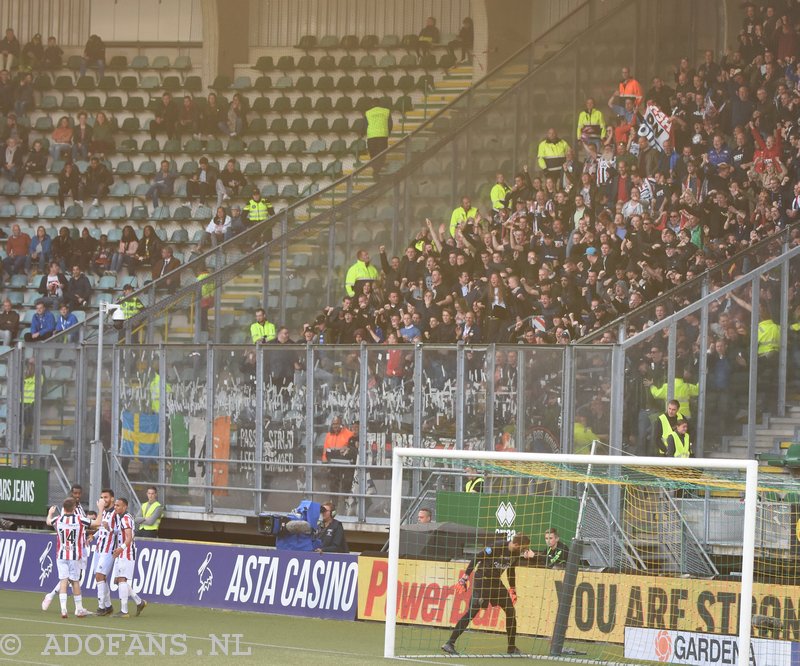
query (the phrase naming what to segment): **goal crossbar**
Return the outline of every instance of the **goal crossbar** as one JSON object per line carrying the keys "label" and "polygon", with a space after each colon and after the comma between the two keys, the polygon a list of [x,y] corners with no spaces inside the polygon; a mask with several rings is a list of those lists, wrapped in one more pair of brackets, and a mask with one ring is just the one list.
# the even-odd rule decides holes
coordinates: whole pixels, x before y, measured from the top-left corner
{"label": "goal crossbar", "polygon": [[[592,465],[598,467],[614,467],[712,469],[745,472],[744,523],[741,589],[742,599],[751,599],[753,592],[754,560],[758,480],[758,462],[754,460],[689,458],[637,457],[614,455],[597,455],[511,452],[445,450],[401,447],[393,450],[389,540],[389,561],[386,598],[384,658],[395,658],[398,576],[402,506],[403,471],[405,460],[412,459],[458,460],[481,462],[505,462]],[[751,612],[740,612],[739,617],[739,666],[749,666],[751,623]]]}

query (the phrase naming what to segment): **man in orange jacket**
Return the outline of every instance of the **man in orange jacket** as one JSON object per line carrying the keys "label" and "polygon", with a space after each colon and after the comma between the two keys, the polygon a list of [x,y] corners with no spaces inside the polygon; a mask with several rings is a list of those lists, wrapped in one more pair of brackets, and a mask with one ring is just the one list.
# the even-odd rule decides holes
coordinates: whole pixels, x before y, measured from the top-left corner
{"label": "man in orange jacket", "polygon": [[341,506],[350,506],[352,502],[351,494],[353,486],[354,473],[351,466],[355,465],[358,454],[358,437],[350,430],[343,426],[341,417],[337,415],[332,418],[329,431],[326,435],[323,447],[322,461],[331,465],[328,476],[330,491],[334,496],[334,500]]}
{"label": "man in orange jacket", "polygon": [[634,103],[637,108],[639,106],[643,98],[642,90],[639,82],[630,75],[630,71],[628,67],[623,67],[621,71],[622,78],[619,84],[618,91],[619,96],[624,97],[630,97],[634,98]]}

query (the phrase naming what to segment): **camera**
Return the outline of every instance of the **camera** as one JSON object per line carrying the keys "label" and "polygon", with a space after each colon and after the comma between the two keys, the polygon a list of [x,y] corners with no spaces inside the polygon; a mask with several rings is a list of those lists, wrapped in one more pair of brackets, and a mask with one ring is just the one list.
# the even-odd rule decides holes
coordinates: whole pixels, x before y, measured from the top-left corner
{"label": "camera", "polygon": [[276,540],[276,549],[310,551],[314,549],[314,534],[320,519],[320,504],[309,500],[303,500],[298,507],[287,513],[259,513],[257,523],[258,532],[266,536],[274,536]]}

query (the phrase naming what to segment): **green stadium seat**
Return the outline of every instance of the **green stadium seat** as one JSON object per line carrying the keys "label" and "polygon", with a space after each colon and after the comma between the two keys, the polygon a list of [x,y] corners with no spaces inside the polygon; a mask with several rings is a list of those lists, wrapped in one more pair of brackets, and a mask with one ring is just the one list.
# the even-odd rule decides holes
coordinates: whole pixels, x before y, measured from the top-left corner
{"label": "green stadium seat", "polygon": [[128,68],[128,60],[126,56],[122,55],[115,55],[111,57],[111,58],[107,66],[108,70],[119,71],[124,70]]}
{"label": "green stadium seat", "polygon": [[279,115],[284,115],[289,113],[292,109],[292,103],[290,98],[286,96],[282,96],[273,100],[272,107],[272,113]]}
{"label": "green stadium seat", "polygon": [[[330,153],[336,156],[344,156],[347,152],[347,142],[343,139],[337,139],[330,143],[329,150]],[[345,120],[346,123],[346,119],[341,119]]]}
{"label": "green stadium seat", "polygon": [[142,205],[137,205],[132,208],[130,215],[130,220],[141,222],[149,219],[147,210],[146,206]]}
{"label": "green stadium seat", "polygon": [[306,51],[313,49],[317,47],[318,43],[317,37],[314,35],[303,35],[296,46],[296,48]]}
{"label": "green stadium seat", "polygon": [[269,133],[278,134],[288,132],[288,120],[284,117],[279,117],[274,119],[270,125]]}
{"label": "green stadium seat", "polygon": [[178,229],[172,232],[170,239],[170,243],[189,243],[189,238],[188,231],[185,229]]}
{"label": "green stadium seat", "polygon": [[317,68],[324,72],[334,71],[337,67],[336,61],[334,57],[330,55],[326,55],[321,58],[317,63]]}
{"label": "green stadium seat", "polygon": [[203,150],[203,143],[198,139],[189,139],[184,146],[184,152],[190,155],[198,155],[202,154]]}
{"label": "green stadium seat", "polygon": [[380,69],[389,69],[394,68],[398,65],[395,56],[392,54],[385,54],[380,60],[378,65]]}
{"label": "green stadium seat", "polygon": [[316,85],[312,77],[308,76],[300,76],[295,85],[295,89],[301,93],[306,94],[312,92],[316,89]]}
{"label": "green stadium seat", "polygon": [[171,75],[169,76],[165,76],[162,81],[162,88],[174,94],[182,89],[182,83],[180,77],[175,75]]}
{"label": "green stadium seat", "polygon": [[399,68],[409,69],[413,69],[418,67],[418,63],[416,55],[411,54],[405,54],[401,59],[399,63]]}
{"label": "green stadium seat", "polygon": [[282,175],[283,171],[282,163],[275,161],[267,164],[264,169],[264,176],[274,178]]}
{"label": "green stadium seat", "polygon": [[43,116],[36,119],[33,127],[36,131],[50,133],[52,132],[54,128],[52,119],[48,116]]}
{"label": "green stadium seat", "polygon": [[56,159],[51,162],[49,169],[49,173],[57,175],[63,170],[65,163],[64,159]]}
{"label": "green stadium seat", "polygon": [[108,219],[112,221],[119,221],[126,220],[128,216],[127,211],[124,205],[118,204],[114,204],[111,208],[108,213]]}
{"label": "green stadium seat", "polygon": [[393,76],[390,74],[385,74],[380,77],[377,83],[377,88],[379,91],[388,93],[396,89],[396,85]]}
{"label": "green stadium seat", "polygon": [[85,96],[83,104],[83,109],[92,114],[96,113],[99,111],[103,110],[103,106],[100,97],[94,96]]}
{"label": "green stadium seat", "polygon": [[439,61],[439,67],[443,69],[449,69],[456,65],[456,57],[448,53],[443,54]]}
{"label": "green stadium seat", "polygon": [[275,82],[275,89],[282,90],[288,90],[294,88],[294,83],[293,79],[289,76],[280,76]]}
{"label": "green stadium seat", "polygon": [[23,196],[30,197],[35,197],[42,196],[43,192],[42,185],[39,181],[26,181],[22,186],[19,193]]}
{"label": "green stadium seat", "polygon": [[78,78],[77,82],[75,87],[79,90],[86,92],[96,90],[96,83],[94,77],[86,75]]}
{"label": "green stadium seat", "polygon": [[173,220],[178,221],[186,221],[191,219],[191,210],[190,206],[186,205],[179,205],[173,213]]}
{"label": "green stadium seat", "polygon": [[104,207],[101,205],[90,205],[86,212],[86,219],[94,221],[101,220],[106,218],[106,213]]}
{"label": "green stadium seat", "polygon": [[323,171],[322,164],[319,162],[311,162],[306,166],[304,174],[306,177],[315,178],[321,176]]}
{"label": "green stadium seat", "polygon": [[[109,196],[116,198],[122,198],[129,197],[131,194],[130,184],[125,180],[119,180],[112,184],[109,190]],[[132,163],[128,162],[128,164],[131,164],[130,173],[125,175],[129,175],[133,172]],[[116,171],[117,175],[124,175],[119,173],[119,164]]]}
{"label": "green stadium seat", "polygon": [[315,112],[325,115],[329,114],[333,112],[333,102],[332,98],[325,96],[317,98],[315,102],[313,107]]}
{"label": "green stadium seat", "polygon": [[378,67],[376,59],[373,54],[366,54],[360,58],[358,68],[366,71],[371,69],[375,69]]}
{"label": "green stadium seat", "polygon": [[[305,186],[299,195],[299,198],[303,199],[319,192],[320,187],[318,182],[312,182]],[[287,306],[289,302],[287,299]]]}
{"label": "green stadium seat", "polygon": [[310,127],[310,131],[320,135],[328,133],[330,130],[329,124],[327,118],[321,117],[313,120]]}
{"label": "green stadium seat", "polygon": [[304,139],[294,139],[290,144],[288,148],[288,154],[295,156],[299,156],[305,154],[307,151],[307,145]]}
{"label": "green stadium seat", "polygon": [[342,177],[343,173],[343,166],[341,160],[333,160],[325,169],[325,175],[335,179]]}
{"label": "green stadium seat", "polygon": [[68,92],[74,90],[74,81],[72,76],[66,75],[61,75],[56,77],[53,87],[57,90],[61,92]]}
{"label": "green stadium seat", "polygon": [[250,121],[246,129],[246,134],[254,135],[259,136],[267,132],[267,124],[266,119],[261,117],[257,117]]}
{"label": "green stadium seat", "polygon": [[278,190],[277,186],[273,183],[267,183],[262,187],[261,192],[262,196],[266,199],[275,199],[278,195]]}
{"label": "green stadium seat", "polygon": [[296,134],[303,134],[309,132],[309,126],[307,118],[298,118],[293,120],[290,127],[290,131]]}
{"label": "green stadium seat", "polygon": [[179,139],[169,139],[164,143],[163,151],[165,155],[176,155],[182,153],[182,147]]}
{"label": "green stadium seat", "polygon": [[198,171],[199,167],[197,163],[193,160],[188,160],[182,164],[179,175],[186,178],[190,178]]}
{"label": "green stadium seat", "polygon": [[435,81],[432,75],[426,74],[419,77],[417,84],[417,88],[420,90],[431,92],[435,90]]}
{"label": "green stadium seat", "polygon": [[157,168],[155,162],[151,160],[146,160],[138,167],[137,173],[141,176],[145,177],[149,177],[153,176],[156,172]]}
{"label": "green stadium seat", "polygon": [[252,178],[260,177],[263,173],[262,167],[260,162],[256,161],[251,161],[246,164],[243,170],[243,175],[247,177]]}
{"label": "green stadium seat", "polygon": [[331,132],[338,134],[343,134],[349,132],[349,124],[347,118],[341,117],[334,119],[331,125]]}
{"label": "green stadium seat", "polygon": [[52,80],[48,74],[44,73],[38,75],[34,81],[34,90],[41,92],[45,92],[50,90],[53,88],[53,84]]}
{"label": "green stadium seat", "polygon": [[296,67],[295,61],[293,56],[286,55],[279,58],[276,64],[276,68],[284,73],[288,72],[293,71]]}
{"label": "green stadium seat", "polygon": [[416,86],[416,82],[413,76],[409,74],[405,74],[399,78],[396,84],[396,88],[400,89],[404,94],[408,94],[414,90]]}
{"label": "green stadium seat", "polygon": [[261,139],[254,139],[248,143],[246,152],[251,155],[261,155],[266,153],[266,147],[264,141]]}
{"label": "green stadium seat", "polygon": [[161,55],[162,56],[155,56],[150,66],[153,70],[165,70],[171,68],[169,57]]}
{"label": "green stadium seat", "polygon": [[172,219],[172,214],[169,207],[166,205],[159,205],[153,212],[151,219],[158,221],[164,221]]}
{"label": "green stadium seat", "polygon": [[117,113],[123,110],[123,105],[121,97],[115,96],[110,96],[105,99],[104,108],[105,110],[111,113]]}
{"label": "green stadium seat", "polygon": [[350,127],[350,131],[360,135],[366,134],[366,119],[362,117],[354,119]]}
{"label": "green stadium seat", "polygon": [[[4,220],[16,218],[17,216],[15,205],[12,203],[6,203],[1,205],[0,206],[0,219],[4,219]],[[25,278],[25,276],[13,276],[12,279],[13,281],[13,277],[20,277]],[[59,216],[60,214],[60,208],[59,210]]]}
{"label": "green stadium seat", "polygon": [[350,34],[342,37],[340,44],[340,48],[349,51],[357,50],[359,47],[359,40],[357,36]]}
{"label": "green stadium seat", "polygon": [[160,78],[156,75],[145,75],[140,78],[139,89],[151,92],[157,90],[161,88],[161,82]]}
{"label": "green stadium seat", "polygon": [[141,148],[141,152],[147,155],[152,155],[157,154],[161,152],[161,148],[158,140],[154,139],[146,139],[142,144]]}
{"label": "green stadium seat", "polygon": [[354,109],[359,112],[363,114],[371,107],[373,103],[372,98],[368,97],[362,97],[356,101]]}
{"label": "green stadium seat", "polygon": [[42,214],[42,219],[55,220],[60,219],[62,215],[60,206],[56,204],[48,204]]}
{"label": "green stadium seat", "polygon": [[280,194],[280,197],[286,200],[296,200],[299,196],[298,186],[293,183],[284,186]]}
{"label": "green stadium seat", "polygon": [[328,75],[326,75],[319,78],[316,85],[316,90],[323,93],[328,93],[333,91],[336,89],[333,77]]}
{"label": "green stadium seat", "polygon": [[347,54],[342,57],[339,61],[338,65],[338,69],[345,71],[349,71],[354,70],[357,66],[355,58],[353,55]]}
{"label": "green stadium seat", "polygon": [[74,95],[64,95],[61,102],[61,107],[64,111],[71,112],[76,112],[80,110],[80,101],[78,97]]}
{"label": "green stadium seat", "polygon": [[304,72],[309,72],[315,70],[317,67],[316,59],[311,55],[306,54],[301,57],[300,58],[297,63],[297,68]]}
{"label": "green stadium seat", "polygon": [[41,110],[46,111],[52,111],[58,109],[58,102],[57,98],[53,95],[43,95],[41,101],[40,106]]}
{"label": "green stadium seat", "polygon": [[117,148],[120,153],[127,154],[133,154],[139,152],[138,142],[134,139],[125,139],[120,142]]}
{"label": "green stadium seat", "polygon": [[125,106],[126,110],[133,113],[143,113],[145,110],[145,102],[143,98],[137,96],[129,97]]}
{"label": "green stadium seat", "polygon": [[380,47],[386,49],[392,49],[396,48],[400,46],[400,40],[398,36],[393,34],[387,34],[382,37],[380,44]]}
{"label": "green stadium seat", "polygon": [[372,34],[368,34],[363,36],[360,42],[360,48],[364,50],[373,50],[379,47],[379,39],[376,35]]}
{"label": "green stadium seat", "polygon": [[233,137],[229,139],[226,150],[229,155],[233,156],[240,155],[244,153],[246,147],[244,142],[240,138],[236,137]]}
{"label": "green stadium seat", "polygon": [[173,65],[173,69],[181,71],[192,70],[192,64],[190,56],[186,55],[180,55],[175,58]]}
{"label": "green stadium seat", "polygon": [[293,178],[298,177],[303,175],[303,166],[302,162],[296,161],[291,161],[286,167],[284,171],[284,175]]}
{"label": "green stadium seat", "polygon": [[356,90],[356,85],[352,76],[348,75],[343,75],[345,76],[340,77],[336,84],[336,89],[343,94],[348,94]]}
{"label": "green stadium seat", "polygon": [[404,115],[410,111],[412,111],[414,107],[412,98],[407,95],[403,95],[395,102],[394,106],[394,110],[398,111]]}
{"label": "green stadium seat", "polygon": [[312,112],[313,106],[312,99],[309,97],[301,97],[294,101],[292,110],[297,113],[305,114]]}
{"label": "green stadium seat", "polygon": [[[264,95],[269,92],[272,88],[272,80],[270,76],[262,75],[257,78],[253,84],[253,88],[262,95]],[[260,97],[255,100],[256,104],[260,99],[264,99],[269,100],[265,97]],[[255,102],[252,110],[255,110]]]}
{"label": "green stadium seat", "polygon": [[80,70],[82,62],[81,55],[70,55],[67,60],[66,67],[74,72],[76,72]]}
{"label": "green stadium seat", "polygon": [[428,71],[433,70],[437,68],[437,63],[435,55],[428,53],[420,58],[418,66]]}
{"label": "green stadium seat", "polygon": [[190,75],[185,77],[183,86],[186,91],[191,92],[198,93],[202,91],[203,87],[202,80],[200,76],[194,75]]}
{"label": "green stadium seat", "polygon": [[13,181],[9,181],[3,184],[2,195],[9,197],[17,197],[20,193],[20,187],[19,183]]}
{"label": "green stadium seat", "polygon": [[25,204],[20,211],[17,216],[22,219],[27,219],[34,220],[40,217],[38,206],[35,204]]}
{"label": "green stadium seat", "polygon": [[402,37],[400,44],[404,48],[409,52],[416,50],[419,44],[419,37],[415,34],[407,34]]}
{"label": "green stadium seat", "polygon": [[354,108],[352,97],[348,96],[343,96],[336,100],[336,102],[334,106],[334,110],[340,113],[345,114],[352,112]]}
{"label": "green stadium seat", "polygon": [[144,70],[149,68],[149,60],[148,56],[144,55],[136,55],[130,62],[130,68],[136,70]]}
{"label": "green stadium seat", "polygon": [[374,78],[370,75],[363,75],[359,80],[357,84],[357,89],[363,93],[372,93],[375,89],[375,82]]}
{"label": "green stadium seat", "polygon": [[[286,146],[285,142],[281,139],[275,139],[270,142],[267,150],[267,154],[274,155],[286,154]],[[266,174],[266,168],[265,170],[265,176]]]}
{"label": "green stadium seat", "polygon": [[208,139],[206,146],[206,152],[211,155],[219,155],[224,152],[223,145],[221,141],[217,139]]}
{"label": "green stadium seat", "polygon": [[229,88],[239,91],[250,91],[253,87],[252,79],[248,76],[237,76]]}
{"label": "green stadium seat", "polygon": [[275,67],[272,56],[260,56],[253,68],[263,73],[270,72],[275,70]]}
{"label": "green stadium seat", "polygon": [[329,34],[322,37],[319,41],[319,48],[327,50],[335,49],[339,47],[339,40],[338,36]]}

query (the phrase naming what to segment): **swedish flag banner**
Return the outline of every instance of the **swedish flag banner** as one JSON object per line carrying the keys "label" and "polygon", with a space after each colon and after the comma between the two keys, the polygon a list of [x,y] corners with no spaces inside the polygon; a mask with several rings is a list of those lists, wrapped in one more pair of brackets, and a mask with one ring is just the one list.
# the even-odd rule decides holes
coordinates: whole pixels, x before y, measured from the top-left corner
{"label": "swedish flag banner", "polygon": [[159,436],[158,432],[159,420],[158,414],[142,413],[135,413],[128,411],[122,411],[122,454],[130,456],[158,456]]}

